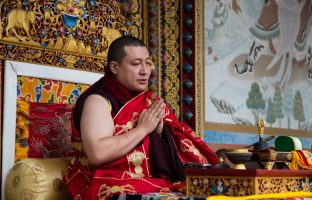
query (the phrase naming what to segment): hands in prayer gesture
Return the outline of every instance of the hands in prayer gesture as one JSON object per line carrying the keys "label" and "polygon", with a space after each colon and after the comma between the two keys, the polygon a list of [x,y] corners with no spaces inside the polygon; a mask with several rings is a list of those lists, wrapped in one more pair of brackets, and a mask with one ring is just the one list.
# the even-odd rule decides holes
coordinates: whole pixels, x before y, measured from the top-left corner
{"label": "hands in prayer gesture", "polygon": [[152,105],[147,109],[143,110],[143,111],[140,116],[138,122],[138,127],[141,127],[145,129],[147,134],[148,134],[154,131],[159,134],[162,132],[163,126],[163,119],[165,112],[165,105],[162,99],[159,100],[155,101],[154,101]]}

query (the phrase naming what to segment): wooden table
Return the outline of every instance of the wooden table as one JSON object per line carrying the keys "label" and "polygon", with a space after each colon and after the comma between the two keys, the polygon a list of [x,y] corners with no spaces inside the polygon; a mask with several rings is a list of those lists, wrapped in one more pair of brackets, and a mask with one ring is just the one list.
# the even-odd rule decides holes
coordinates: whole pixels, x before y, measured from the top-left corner
{"label": "wooden table", "polygon": [[239,170],[231,169],[199,169],[185,169],[187,186],[187,196],[198,196],[200,197],[221,194],[231,196],[244,196],[256,194],[265,194],[285,192],[292,192],[299,191],[312,192],[312,170],[276,170],[254,169]]}

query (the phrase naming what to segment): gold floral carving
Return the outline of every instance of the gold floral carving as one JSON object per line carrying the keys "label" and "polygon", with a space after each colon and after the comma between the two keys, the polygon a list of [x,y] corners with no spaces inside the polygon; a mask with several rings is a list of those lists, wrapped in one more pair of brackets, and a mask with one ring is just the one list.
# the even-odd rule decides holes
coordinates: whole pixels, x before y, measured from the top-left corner
{"label": "gold floral carving", "polygon": [[[142,27],[135,27],[138,25],[142,26],[142,0],[135,0],[130,3],[135,5],[135,9],[127,14],[130,20],[122,14],[120,3],[116,1],[105,0],[101,1],[94,1],[96,5],[89,1],[84,0],[78,1],[73,0],[45,1],[29,1],[25,4],[18,0],[5,0],[0,2],[0,46],[3,47],[0,58],[14,60],[30,62],[91,71],[102,72],[106,61],[107,51],[110,44],[113,40],[123,35],[129,35],[138,36],[139,30],[142,31]],[[69,16],[71,20],[64,20]],[[23,53],[18,52],[22,49]],[[131,20],[138,20],[137,22]]]}
{"label": "gold floral carving", "polygon": [[180,114],[180,107],[179,102],[181,101],[180,88],[180,71],[179,67],[180,63],[179,54],[179,42],[178,40],[180,32],[179,31],[179,18],[178,13],[179,5],[180,1],[171,0],[167,0],[163,8],[162,19],[165,19],[161,23],[163,24],[162,31],[163,31],[162,40],[163,57],[166,58],[163,62],[164,67],[163,74],[163,79],[164,89],[161,95],[166,101],[174,111],[176,116],[179,118]]}
{"label": "gold floral carving", "polygon": [[143,39],[143,20],[145,20],[144,18],[143,9],[143,5],[142,5],[144,1],[136,0],[137,1],[132,0],[130,1],[132,5],[132,9],[128,9],[127,17],[132,23],[132,27],[131,27],[134,34],[140,38]]}
{"label": "gold floral carving", "polygon": [[107,57],[107,52],[108,48],[112,42],[113,41],[118,38],[122,36],[120,32],[120,31],[117,30],[117,29],[104,27],[102,29],[102,33],[106,36],[102,38],[102,43],[101,43],[104,47],[105,50],[102,52],[98,52],[100,53],[96,54],[102,56]]}
{"label": "gold floral carving", "polygon": [[41,47],[35,48],[17,44],[3,43],[0,42],[0,59],[5,59],[16,60],[34,63],[39,63],[45,65],[55,65],[60,67],[78,69],[89,71],[99,72],[103,72],[105,63],[104,59],[98,57],[79,54],[68,53],[59,51],[55,51],[50,49]]}
{"label": "gold floral carving", "polygon": [[[312,188],[311,184],[305,187],[310,182],[306,181],[304,186],[301,181],[305,179],[304,177],[255,177],[257,178],[249,177],[225,177],[203,176],[187,176],[187,196],[207,196],[221,194],[229,196],[244,196],[256,194],[271,194],[283,192],[296,192],[298,191],[309,192]],[[221,193],[213,193],[213,189],[217,189],[215,191]]]}

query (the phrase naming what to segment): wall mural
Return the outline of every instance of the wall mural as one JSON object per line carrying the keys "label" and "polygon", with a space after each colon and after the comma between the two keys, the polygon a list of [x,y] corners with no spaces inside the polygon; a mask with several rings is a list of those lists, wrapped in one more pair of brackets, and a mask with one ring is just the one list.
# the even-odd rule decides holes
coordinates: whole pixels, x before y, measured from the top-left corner
{"label": "wall mural", "polygon": [[312,124],[312,35],[311,31],[312,19],[312,1],[284,1],[278,0],[260,1],[256,0],[248,1],[210,1],[205,2],[205,53],[205,113],[206,129],[224,130],[217,124],[235,126],[237,131],[246,132],[247,128],[255,125],[259,119],[265,119],[269,134],[291,134],[311,138]]}

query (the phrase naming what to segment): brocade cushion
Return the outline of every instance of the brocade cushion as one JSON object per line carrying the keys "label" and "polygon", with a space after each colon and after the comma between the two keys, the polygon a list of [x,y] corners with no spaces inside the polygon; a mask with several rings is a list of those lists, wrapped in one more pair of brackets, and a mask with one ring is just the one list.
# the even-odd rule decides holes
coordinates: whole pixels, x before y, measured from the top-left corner
{"label": "brocade cushion", "polygon": [[67,167],[70,159],[60,158],[28,158],[23,160],[16,162],[12,168],[9,172],[6,179],[6,183],[5,194],[7,200],[27,199],[28,200],[61,200],[70,199],[70,195],[62,179],[63,174],[67,173]]}

